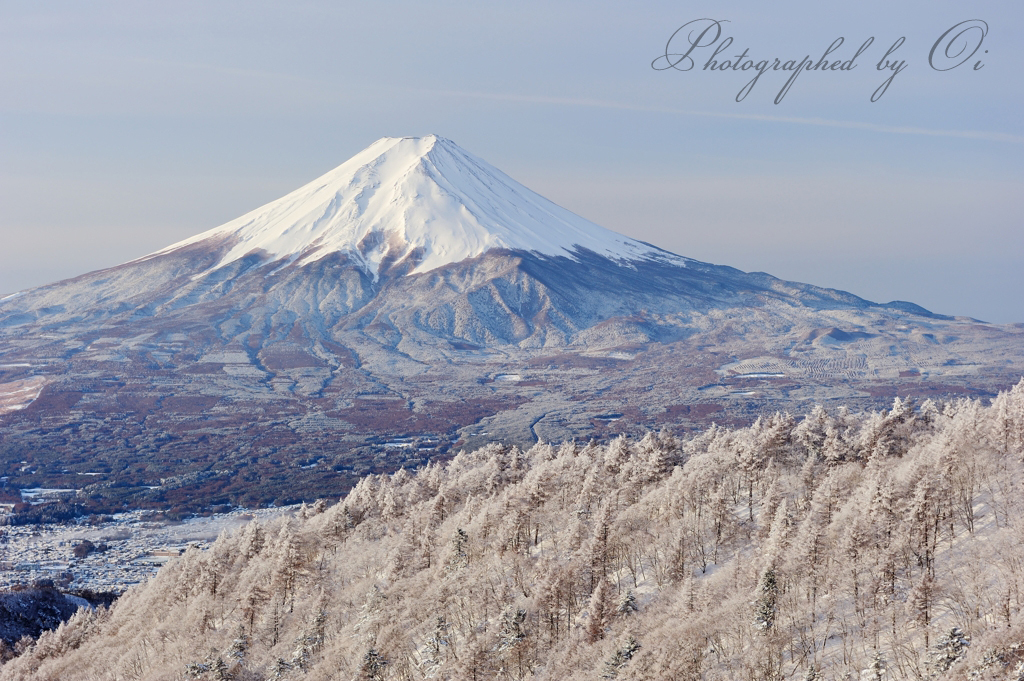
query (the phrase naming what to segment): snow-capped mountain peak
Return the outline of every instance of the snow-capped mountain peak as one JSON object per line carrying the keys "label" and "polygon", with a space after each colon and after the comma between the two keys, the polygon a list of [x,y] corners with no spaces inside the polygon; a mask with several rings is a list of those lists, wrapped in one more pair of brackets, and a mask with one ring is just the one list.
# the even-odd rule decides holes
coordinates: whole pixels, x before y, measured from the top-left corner
{"label": "snow-capped mountain peak", "polygon": [[483,254],[492,249],[524,250],[547,255],[573,256],[580,247],[617,260],[668,258],[681,265],[687,260],[608,230],[554,204],[444,137],[433,135],[422,137],[382,138],[333,170],[285,196],[221,226],[164,249],[154,256],[211,239],[232,244],[217,266],[222,266],[255,252],[277,259],[304,264],[341,251],[361,261],[369,272],[376,274],[385,259],[394,263],[413,258],[411,273],[424,272]]}

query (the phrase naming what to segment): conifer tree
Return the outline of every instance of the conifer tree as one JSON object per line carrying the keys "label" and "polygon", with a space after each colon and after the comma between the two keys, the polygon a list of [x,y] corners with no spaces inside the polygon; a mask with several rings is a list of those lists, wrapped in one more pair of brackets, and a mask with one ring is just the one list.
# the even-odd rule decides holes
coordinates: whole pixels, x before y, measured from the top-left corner
{"label": "conifer tree", "polygon": [[613,679],[618,677],[619,673],[634,656],[638,653],[641,648],[640,644],[633,636],[629,636],[621,647],[617,648],[611,658],[605,664],[605,670],[601,678]]}
{"label": "conifer tree", "polygon": [[363,678],[367,681],[383,681],[388,664],[388,660],[383,657],[375,648],[370,648],[363,657],[360,670]]}
{"label": "conifer tree", "polygon": [[775,568],[768,568],[762,576],[758,590],[759,595],[755,603],[755,622],[762,629],[766,631],[771,630],[775,623],[777,607],[778,592],[779,592]]}
{"label": "conifer tree", "polygon": [[601,578],[591,595],[588,610],[588,618],[586,626],[586,635],[588,642],[593,643],[603,638],[605,630],[609,622],[612,608],[610,588],[607,580]]}

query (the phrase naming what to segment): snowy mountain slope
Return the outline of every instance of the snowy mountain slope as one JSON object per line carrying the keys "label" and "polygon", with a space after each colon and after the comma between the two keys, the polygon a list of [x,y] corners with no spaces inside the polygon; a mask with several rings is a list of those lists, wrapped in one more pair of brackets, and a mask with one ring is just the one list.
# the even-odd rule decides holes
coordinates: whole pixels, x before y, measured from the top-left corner
{"label": "snowy mountain slope", "polygon": [[[0,327],[25,327],[40,323],[86,327],[101,321],[125,323],[147,318],[185,317],[191,320],[258,319],[285,311],[324,330],[372,301],[374,309],[407,309],[441,329],[443,337],[474,342],[518,343],[555,319],[561,344],[571,344],[573,334],[617,315],[630,315],[640,307],[661,313],[763,305],[767,300],[786,301],[809,309],[866,308],[875,305],[850,294],[689,260],[605,229],[555,205],[444,138],[429,136],[421,138],[383,138],[330,172],[287,195],[226,224],[126,264],[0,299]],[[435,321],[457,307],[468,308],[470,318],[497,305],[525,332],[494,332],[508,323],[495,317],[483,320],[489,331],[467,336]],[[363,315],[345,322],[346,329],[358,327]],[[531,321],[530,310],[548,312]],[[919,307],[912,313],[930,315]]]}
{"label": "snowy mountain slope", "polygon": [[518,250],[549,255],[570,255],[580,247],[614,259],[661,258],[683,266],[685,259],[602,228],[550,202],[447,139],[432,135],[424,137],[382,138],[340,166],[295,191],[226,224],[160,251],[155,256],[212,239],[227,239],[233,245],[215,267],[221,267],[255,252],[279,260],[304,264],[337,252],[353,255],[374,276],[384,264],[406,263],[415,274],[472,258],[494,249]]}

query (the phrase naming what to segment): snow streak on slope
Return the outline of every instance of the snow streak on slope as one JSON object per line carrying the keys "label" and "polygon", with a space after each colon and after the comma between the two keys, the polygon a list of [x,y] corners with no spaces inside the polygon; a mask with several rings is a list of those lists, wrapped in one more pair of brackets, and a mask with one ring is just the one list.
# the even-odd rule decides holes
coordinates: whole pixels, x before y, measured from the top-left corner
{"label": "snow streak on slope", "polygon": [[446,139],[433,135],[420,138],[382,138],[332,171],[293,192],[224,225],[168,247],[151,257],[210,239],[227,240],[234,244],[216,267],[222,266],[255,252],[304,265],[335,252],[348,253],[363,262],[368,271],[377,274],[383,261],[400,262],[410,257],[416,261],[413,273],[424,272],[496,249],[523,250],[549,255],[572,256],[579,246],[615,260],[666,259],[683,266],[687,259],[612,232],[557,206]]}

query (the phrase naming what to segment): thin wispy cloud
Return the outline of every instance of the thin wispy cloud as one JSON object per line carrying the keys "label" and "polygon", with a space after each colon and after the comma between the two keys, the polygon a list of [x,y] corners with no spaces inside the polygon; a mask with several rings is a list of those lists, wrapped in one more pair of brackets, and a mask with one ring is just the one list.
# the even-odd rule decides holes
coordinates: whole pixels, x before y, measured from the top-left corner
{"label": "thin wispy cloud", "polygon": [[1024,144],[1024,135],[1019,135],[990,131],[929,129],[912,126],[894,126],[863,122],[836,120],[813,117],[776,116],[761,114],[716,112],[637,104],[597,99],[464,91],[432,91],[436,94],[459,97],[528,103],[623,110],[681,115],[785,123],[860,130],[884,133],[959,138],[1018,144]]}

